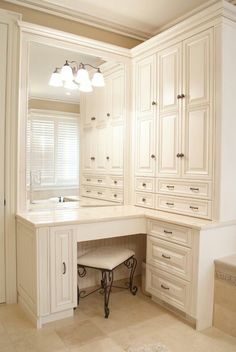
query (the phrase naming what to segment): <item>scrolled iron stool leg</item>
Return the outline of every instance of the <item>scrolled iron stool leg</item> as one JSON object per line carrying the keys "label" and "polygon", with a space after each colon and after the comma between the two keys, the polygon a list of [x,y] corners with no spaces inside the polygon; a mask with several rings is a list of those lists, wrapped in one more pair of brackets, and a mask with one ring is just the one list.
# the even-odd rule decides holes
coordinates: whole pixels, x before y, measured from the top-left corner
{"label": "scrolled iron stool leg", "polygon": [[109,307],[109,300],[112,286],[113,282],[113,271],[102,271],[102,286],[104,290],[104,310],[105,318],[108,318],[110,312]]}
{"label": "scrolled iron stool leg", "polygon": [[81,295],[79,288],[79,278],[83,278],[86,274],[87,272],[85,267],[77,265],[77,273],[78,277],[77,282],[77,304],[79,307],[80,297],[80,293]]}
{"label": "scrolled iron stool leg", "polygon": [[132,257],[125,261],[124,264],[129,270],[130,268],[130,272],[129,287],[130,291],[133,295],[137,295],[136,294],[138,290],[138,287],[133,285],[134,274],[136,269],[137,263],[137,261],[135,257]]}

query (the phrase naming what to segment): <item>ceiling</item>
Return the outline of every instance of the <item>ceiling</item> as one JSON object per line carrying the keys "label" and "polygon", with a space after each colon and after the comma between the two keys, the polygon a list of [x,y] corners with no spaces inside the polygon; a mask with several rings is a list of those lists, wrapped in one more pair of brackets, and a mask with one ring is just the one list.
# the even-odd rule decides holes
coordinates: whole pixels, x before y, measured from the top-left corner
{"label": "ceiling", "polygon": [[49,80],[52,73],[56,67],[62,67],[64,64],[66,59],[70,61],[77,61],[78,63],[82,62],[91,64],[95,66],[101,64],[101,59],[97,57],[80,54],[58,48],[36,43],[32,43],[30,49],[29,81],[29,98],[33,98],[47,100],[57,100],[71,102],[75,103],[79,103],[79,91],[67,90],[63,87],[52,87],[48,85]]}
{"label": "ceiling", "polygon": [[[81,22],[85,23],[129,36],[144,40],[156,34],[166,28],[189,16],[189,14],[195,12],[197,7],[206,7],[217,0],[118,0],[66,0],[23,0],[7,0],[10,2],[21,4],[21,5],[35,8],[62,16],[72,18]],[[233,4],[236,0],[227,0]]]}

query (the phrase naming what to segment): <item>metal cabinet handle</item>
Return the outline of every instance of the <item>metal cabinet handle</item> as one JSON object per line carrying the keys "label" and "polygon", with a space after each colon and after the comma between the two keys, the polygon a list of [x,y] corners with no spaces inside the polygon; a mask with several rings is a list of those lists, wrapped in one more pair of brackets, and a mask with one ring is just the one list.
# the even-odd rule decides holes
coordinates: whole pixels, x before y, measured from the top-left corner
{"label": "metal cabinet handle", "polygon": [[102,195],[104,193],[100,192],[97,192],[98,195]]}
{"label": "metal cabinet handle", "polygon": [[89,182],[92,180],[87,178],[86,181]]}
{"label": "metal cabinet handle", "polygon": [[198,210],[199,208],[194,206],[190,206],[190,209],[194,210]]}
{"label": "metal cabinet handle", "polygon": [[108,161],[110,159],[108,155],[106,158]]}
{"label": "metal cabinet handle", "polygon": [[184,154],[182,153],[177,153],[177,155],[175,155],[179,158],[185,157],[184,156]]}
{"label": "metal cabinet handle", "polygon": [[97,120],[96,119],[96,117],[91,117],[91,121]]}
{"label": "metal cabinet handle", "polygon": [[146,187],[146,183],[142,183],[142,186],[145,187]]}
{"label": "metal cabinet handle", "polygon": [[169,287],[165,286],[162,284],[161,283],[161,288],[166,289],[164,290],[169,290]]}
{"label": "metal cabinet handle", "polygon": [[182,97],[179,93],[177,96],[177,99],[181,99]]}
{"label": "metal cabinet handle", "polygon": [[89,158],[93,161],[95,160],[95,157],[93,157]]}
{"label": "metal cabinet handle", "polygon": [[146,198],[142,198],[142,201],[145,202],[146,202]]}
{"label": "metal cabinet handle", "polygon": [[107,117],[110,117],[110,113],[107,113]]}
{"label": "metal cabinet handle", "polygon": [[174,206],[174,203],[172,203],[166,202],[166,205],[170,206]]}
{"label": "metal cabinet handle", "polygon": [[90,190],[86,190],[86,193],[91,193],[91,191]]}
{"label": "metal cabinet handle", "polygon": [[153,153],[151,156],[152,159],[155,159],[155,155]]}
{"label": "metal cabinet handle", "polygon": [[117,184],[117,180],[114,180],[114,184]]}
{"label": "metal cabinet handle", "polygon": [[162,257],[166,259],[171,259],[171,257],[169,256],[164,255],[166,254],[162,254]]}
{"label": "metal cabinet handle", "polygon": [[97,182],[101,183],[103,181],[100,179],[98,179]]}
{"label": "metal cabinet handle", "polygon": [[164,233],[167,234],[172,234],[172,231],[170,231],[164,230]]}
{"label": "metal cabinet handle", "polygon": [[117,194],[114,194],[115,199],[117,196]]}
{"label": "metal cabinet handle", "polygon": [[181,94],[181,98],[185,98],[185,94]]}
{"label": "metal cabinet handle", "polygon": [[156,101],[152,101],[152,105],[154,106],[158,104],[157,103]]}
{"label": "metal cabinet handle", "polygon": [[65,275],[66,273],[66,268],[67,270],[66,265],[66,263],[64,262],[62,263],[63,267],[63,271],[62,274]]}
{"label": "metal cabinet handle", "polygon": [[166,188],[170,189],[174,189],[176,187],[172,185],[167,185]]}
{"label": "metal cabinet handle", "polygon": [[190,187],[190,190],[193,191],[199,192],[199,188]]}

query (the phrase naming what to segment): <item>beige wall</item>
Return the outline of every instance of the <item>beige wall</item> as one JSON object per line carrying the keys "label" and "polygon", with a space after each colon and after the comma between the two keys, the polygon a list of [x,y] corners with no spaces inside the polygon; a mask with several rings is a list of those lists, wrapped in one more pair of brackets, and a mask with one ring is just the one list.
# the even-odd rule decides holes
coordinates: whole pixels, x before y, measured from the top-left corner
{"label": "beige wall", "polygon": [[19,13],[21,13],[24,21],[56,29],[75,34],[102,41],[120,46],[127,48],[131,48],[139,44],[142,41],[132,38],[128,37],[118,34],[107,31],[84,24],[74,21],[53,15],[49,14],[25,7],[17,5],[0,0],[0,8]]}
{"label": "beige wall", "polygon": [[35,99],[30,99],[29,102],[29,109],[34,109],[51,110],[67,112],[72,113],[80,113],[80,108],[79,104],[68,103],[64,102],[56,101],[43,100]]}

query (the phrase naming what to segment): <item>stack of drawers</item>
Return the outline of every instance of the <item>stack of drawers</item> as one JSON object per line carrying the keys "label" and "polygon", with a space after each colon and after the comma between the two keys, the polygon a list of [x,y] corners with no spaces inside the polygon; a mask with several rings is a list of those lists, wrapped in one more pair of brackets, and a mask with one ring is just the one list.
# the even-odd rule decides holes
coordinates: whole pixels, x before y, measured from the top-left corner
{"label": "stack of drawers", "polygon": [[188,313],[190,309],[191,291],[192,286],[193,256],[193,236],[192,229],[164,222],[152,220],[148,220],[148,224],[146,270],[146,291],[159,299],[184,312]]}
{"label": "stack of drawers", "polygon": [[113,175],[102,175],[88,174],[84,174],[82,177],[81,195],[87,197],[106,200],[121,203],[123,202],[123,177],[118,175],[119,176]]}
{"label": "stack of drawers", "polygon": [[212,209],[211,201],[212,195],[211,182],[203,181],[182,181],[142,177],[135,177],[135,204],[139,206],[187,215],[209,219],[211,219],[211,207]]}

